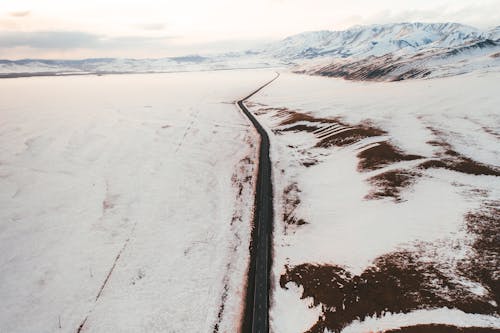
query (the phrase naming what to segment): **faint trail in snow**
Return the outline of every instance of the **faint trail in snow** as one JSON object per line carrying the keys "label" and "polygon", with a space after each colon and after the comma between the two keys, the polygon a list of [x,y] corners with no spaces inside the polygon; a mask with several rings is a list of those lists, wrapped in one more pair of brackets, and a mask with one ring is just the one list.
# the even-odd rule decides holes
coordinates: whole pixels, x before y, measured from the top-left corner
{"label": "faint trail in snow", "polygon": [[182,145],[189,132],[193,126],[198,117],[200,110],[199,108],[198,111],[193,114],[192,113],[192,117],[191,121],[188,126],[187,126],[185,131],[175,150],[175,152],[176,154]]}
{"label": "faint trail in snow", "polygon": [[106,277],[101,286],[95,299],[94,304],[80,324],[75,333],[80,333],[83,329],[90,315],[93,311],[96,303],[97,303],[101,296],[118,262],[118,261],[130,242],[131,237],[134,233],[137,223],[137,221],[133,226],[129,236],[124,242],[122,247],[115,258],[111,267]]}
{"label": "faint trail in snow", "polygon": [[123,246],[117,255],[109,272],[100,288],[95,300],[97,302],[101,295],[108,282],[110,277],[112,274],[121,255],[126,248],[130,240],[130,238],[127,238]]}

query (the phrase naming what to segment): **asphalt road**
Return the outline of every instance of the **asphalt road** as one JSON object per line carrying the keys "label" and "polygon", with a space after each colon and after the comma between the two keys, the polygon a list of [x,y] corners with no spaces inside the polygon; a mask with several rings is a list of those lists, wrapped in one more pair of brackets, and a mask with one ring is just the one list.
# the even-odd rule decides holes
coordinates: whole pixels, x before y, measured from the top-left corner
{"label": "asphalt road", "polygon": [[268,318],[269,304],[270,271],[272,262],[271,246],[272,242],[273,216],[273,193],[271,175],[271,162],[269,152],[270,145],[268,134],[252,114],[248,110],[244,105],[244,101],[250,98],[279,77],[279,72],[276,77],[241,100],[236,103],[249,119],[258,132],[261,137],[255,202],[254,221],[254,228],[252,232],[252,239],[250,249],[251,260],[248,277],[247,290],[247,296],[242,331],[250,333],[269,333],[269,322]]}

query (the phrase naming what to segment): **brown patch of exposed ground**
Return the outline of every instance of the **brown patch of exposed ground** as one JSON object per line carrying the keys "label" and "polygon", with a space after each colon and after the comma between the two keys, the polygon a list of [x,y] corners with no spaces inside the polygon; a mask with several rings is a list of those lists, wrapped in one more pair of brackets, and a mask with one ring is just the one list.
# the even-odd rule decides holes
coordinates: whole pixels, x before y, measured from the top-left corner
{"label": "brown patch of exposed ground", "polygon": [[289,131],[298,132],[312,132],[318,129],[318,127],[309,125],[301,124],[300,125],[296,125],[283,129],[276,130],[277,133],[285,132]]}
{"label": "brown patch of exposed ground", "polygon": [[493,328],[477,327],[464,327],[464,328],[448,325],[428,324],[430,325],[418,325],[412,326],[402,327],[398,329],[394,329],[383,331],[383,333],[496,333],[500,332],[500,329]]}
{"label": "brown patch of exposed ground", "polygon": [[471,259],[462,261],[459,265],[459,270],[470,279],[479,283],[486,288],[496,304],[500,304],[500,201],[495,201],[484,203],[481,208],[466,215],[465,220],[467,224],[467,232],[476,236],[472,246],[474,253]]}
{"label": "brown patch of exposed ground", "polygon": [[284,189],[283,196],[283,217],[285,232],[286,234],[291,226],[299,226],[308,223],[302,219],[296,217],[295,212],[296,208],[300,205],[300,200],[299,193],[301,192],[296,183],[292,183]]}
{"label": "brown patch of exposed ground", "polygon": [[358,166],[358,171],[370,171],[378,169],[396,162],[414,160],[423,158],[422,156],[410,154],[406,154],[398,148],[392,144],[388,142],[381,142],[375,146],[358,153],[358,156],[360,160]]}
{"label": "brown patch of exposed ground", "polygon": [[456,308],[469,313],[498,314],[498,309],[483,298],[472,293],[439,268],[438,264],[421,260],[418,254],[410,251],[399,251],[379,257],[362,274],[354,276],[340,266],[326,265],[303,264],[286,270],[280,279],[280,286],[286,289],[289,282],[303,287],[303,293],[301,298],[311,298],[315,306],[321,305],[323,313],[318,320],[307,332],[312,333],[322,333],[326,329],[339,333],[345,327],[355,320],[362,320],[368,316],[375,316],[380,317],[386,313],[408,313],[415,310],[449,307]]}
{"label": "brown patch of exposed ground", "polygon": [[500,169],[475,161],[460,154],[450,150],[445,151],[445,157],[438,160],[433,160],[427,161],[419,165],[420,169],[442,168],[466,174],[473,175],[483,175],[500,176]]}
{"label": "brown patch of exposed ground", "polygon": [[[305,113],[298,112],[290,110],[286,108],[281,108],[276,113],[275,117],[282,119],[278,126],[289,126],[287,128],[279,129],[278,128],[278,132],[295,131],[295,132],[302,131],[309,132],[313,132],[321,128],[322,124],[326,124],[337,123],[336,119],[321,118],[317,118]],[[307,125],[303,124],[299,124],[292,126],[290,126],[298,122],[307,122]]]}
{"label": "brown patch of exposed ground", "polygon": [[[318,132],[316,134],[319,141],[314,147],[328,148],[334,146],[343,147],[359,141],[363,139],[387,134],[386,132],[373,126],[368,123],[361,123],[354,126],[344,123],[338,118],[317,118],[305,113],[296,112],[283,108],[278,111],[276,115],[278,117],[284,118],[278,126],[289,126],[284,129],[278,129],[277,132],[294,131]],[[340,132],[333,134],[329,134],[325,125],[336,125]],[[309,124],[298,124],[294,126],[290,126],[299,122],[306,122]]]}
{"label": "brown patch of exposed ground", "polygon": [[387,133],[376,128],[361,124],[354,127],[349,127],[342,131],[333,135],[323,138],[315,145],[318,147],[328,148],[333,146],[342,147],[349,145],[370,137],[374,137],[384,135]]}
{"label": "brown patch of exposed ground", "polygon": [[371,192],[364,198],[369,200],[373,199],[392,198],[397,202],[402,201],[401,195],[401,191],[415,183],[415,178],[420,176],[420,174],[412,171],[399,169],[397,170],[388,171],[370,178],[368,180],[372,188]]}
{"label": "brown patch of exposed ground", "polygon": [[336,119],[320,118],[314,117],[306,113],[292,111],[286,108],[281,108],[282,113],[278,112],[277,115],[279,117],[285,117],[280,124],[281,126],[288,125],[301,121],[304,121],[314,123],[336,123],[337,121]]}

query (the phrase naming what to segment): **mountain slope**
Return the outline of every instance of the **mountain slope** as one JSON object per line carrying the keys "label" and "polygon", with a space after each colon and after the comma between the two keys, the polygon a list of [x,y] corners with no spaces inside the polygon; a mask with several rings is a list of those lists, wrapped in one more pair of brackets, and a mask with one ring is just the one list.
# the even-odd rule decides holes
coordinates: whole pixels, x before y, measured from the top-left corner
{"label": "mountain slope", "polygon": [[[292,70],[301,73],[338,77],[356,80],[401,80],[413,78],[448,76],[480,70],[493,70],[499,66],[500,38],[500,26],[486,32],[456,23],[434,24],[412,23],[401,23],[397,24],[357,27],[341,32],[322,33],[323,39],[319,42],[313,42],[318,39],[316,33],[303,34],[291,37],[283,41],[283,50],[287,50],[287,59],[299,65]],[[301,57],[308,60],[301,61]]]}
{"label": "mountain slope", "polygon": [[429,48],[438,47],[454,47],[483,38],[487,35],[478,29],[456,23],[438,23],[434,24],[416,23],[399,23],[394,24],[358,26],[342,31],[330,31],[308,32],[289,37],[278,43],[263,50],[264,53],[271,53],[274,57],[289,59],[308,59],[323,56],[330,56],[345,57],[356,56],[381,55],[402,50],[409,51],[415,50],[425,47]]}

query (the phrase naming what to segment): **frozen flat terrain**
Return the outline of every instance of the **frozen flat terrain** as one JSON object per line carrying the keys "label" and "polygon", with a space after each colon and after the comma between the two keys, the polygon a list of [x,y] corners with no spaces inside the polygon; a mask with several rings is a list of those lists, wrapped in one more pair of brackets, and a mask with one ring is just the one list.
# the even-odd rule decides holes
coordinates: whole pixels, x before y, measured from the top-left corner
{"label": "frozen flat terrain", "polygon": [[235,332],[239,324],[244,295],[250,233],[256,151],[254,131],[232,103],[275,75],[270,71],[226,71],[199,73],[31,78],[0,80],[0,332],[76,332],[80,327],[82,332]]}
{"label": "frozen flat terrain", "polygon": [[275,219],[273,276],[274,290],[271,303],[271,326],[274,332],[371,332],[425,324],[434,324],[464,327],[487,327],[500,330],[499,303],[499,260],[498,235],[500,231],[500,156],[499,152],[500,122],[498,85],[500,73],[496,72],[437,79],[387,83],[370,83],[283,73],[277,81],[250,99],[246,104],[271,133],[271,158],[274,164]]}

